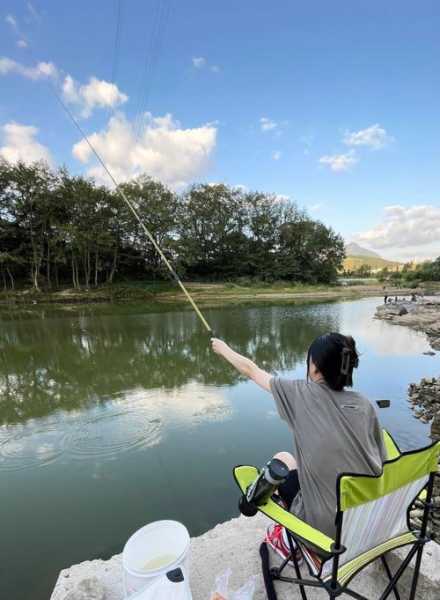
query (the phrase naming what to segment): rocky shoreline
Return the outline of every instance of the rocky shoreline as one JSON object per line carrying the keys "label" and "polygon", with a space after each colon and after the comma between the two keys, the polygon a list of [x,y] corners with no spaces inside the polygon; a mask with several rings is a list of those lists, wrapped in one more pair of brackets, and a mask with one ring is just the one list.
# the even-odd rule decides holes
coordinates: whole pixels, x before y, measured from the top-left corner
{"label": "rocky shoreline", "polygon": [[[429,299],[420,299],[414,302],[408,301],[400,301],[384,304],[377,307],[375,317],[394,324],[407,326],[418,331],[422,331],[426,334],[431,347],[434,350],[440,351],[440,297],[435,296]],[[434,378],[422,378],[419,383],[410,383],[408,390],[408,399],[414,412],[414,416],[425,424],[431,423],[431,432],[430,436],[433,441],[440,441],[440,377]],[[435,479],[433,498],[434,510],[430,518],[429,531],[433,539],[440,544],[440,464],[439,464],[438,475]],[[410,516],[411,522],[415,528],[420,528],[424,505],[420,501],[416,501]],[[435,351],[430,351],[425,353],[435,355]]]}
{"label": "rocky shoreline", "polygon": [[[408,390],[408,399],[411,404],[414,411],[414,416],[425,423],[431,422],[431,432],[430,436],[433,441],[440,441],[440,377],[436,378],[424,378],[417,384],[411,383]],[[440,463],[439,463],[437,475],[434,482],[433,501],[434,509],[431,515],[429,526],[429,531],[433,539],[440,544]],[[423,514],[423,505],[420,501],[416,501],[414,509],[411,513],[410,518],[412,523],[416,528],[420,528]]]}
{"label": "rocky shoreline", "polygon": [[427,336],[431,347],[435,350],[440,350],[440,297],[435,296],[431,299],[414,302],[408,301],[403,301],[380,305],[376,308],[375,318],[385,320],[393,324],[408,326],[418,331],[423,331]]}

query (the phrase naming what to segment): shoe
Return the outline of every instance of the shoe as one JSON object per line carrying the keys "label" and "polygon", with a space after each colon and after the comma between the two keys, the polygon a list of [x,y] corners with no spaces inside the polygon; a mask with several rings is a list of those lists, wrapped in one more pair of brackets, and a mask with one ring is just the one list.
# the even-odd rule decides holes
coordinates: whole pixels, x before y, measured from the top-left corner
{"label": "shoe", "polygon": [[[284,560],[291,556],[291,553],[285,529],[282,525],[274,523],[269,526],[266,532],[265,539],[264,541]],[[291,541],[295,550],[295,554],[298,565],[302,563],[302,555],[294,540]],[[293,566],[294,562],[290,559],[289,563]]]}
{"label": "shoe", "polygon": [[302,548],[304,559],[314,575],[317,575],[321,570],[322,560],[311,550],[303,545]]}

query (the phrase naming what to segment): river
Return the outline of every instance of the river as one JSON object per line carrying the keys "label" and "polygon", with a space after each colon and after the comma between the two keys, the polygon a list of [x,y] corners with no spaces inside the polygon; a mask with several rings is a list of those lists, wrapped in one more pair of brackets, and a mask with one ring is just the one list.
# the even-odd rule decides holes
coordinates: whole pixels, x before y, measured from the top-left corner
{"label": "river", "polygon": [[[142,306],[121,305],[77,308],[71,311],[50,308],[0,313],[0,450],[1,598],[18,600],[48,600],[59,570],[86,559],[109,556],[120,551],[132,532],[147,522],[163,518],[179,519],[196,535],[237,514],[238,495],[230,471],[236,463],[262,464],[274,451],[291,448],[290,432],[277,415],[271,396],[240,377],[231,367],[210,352],[208,338],[196,316],[189,310],[146,312]],[[206,310],[206,315],[217,335],[270,371],[293,377],[305,377],[305,354],[313,337],[330,330],[353,334],[362,353],[354,387],[372,399],[391,399],[391,408],[380,410],[378,416],[405,449],[428,442],[428,428],[413,417],[406,401],[406,386],[422,377],[438,375],[437,358],[421,354],[430,348],[423,334],[371,318],[380,299],[370,299],[321,303],[228,307]]]}

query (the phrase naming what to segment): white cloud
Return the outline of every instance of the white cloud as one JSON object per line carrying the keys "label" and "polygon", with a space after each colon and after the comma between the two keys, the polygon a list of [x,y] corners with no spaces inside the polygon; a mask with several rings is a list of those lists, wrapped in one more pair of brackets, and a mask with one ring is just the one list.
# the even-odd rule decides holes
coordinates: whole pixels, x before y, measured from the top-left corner
{"label": "white cloud", "polygon": [[273,130],[277,128],[278,124],[274,121],[266,117],[261,117],[260,120],[259,119],[261,131],[265,132]]}
{"label": "white cloud", "polygon": [[27,67],[16,61],[5,57],[0,57],[0,75],[6,75],[10,73],[14,73],[32,80],[37,80],[45,78],[57,78],[57,69],[52,62],[39,62],[35,67]]}
{"label": "white cloud", "polygon": [[322,203],[318,203],[316,204],[310,205],[308,208],[309,211],[313,213],[319,212],[323,207],[325,205]]}
{"label": "white cloud", "polygon": [[272,159],[276,161],[277,161],[281,158],[282,154],[281,151],[274,151],[272,154]]}
{"label": "white cloud", "polygon": [[347,131],[344,136],[343,142],[349,146],[365,146],[374,149],[378,149],[382,148],[393,140],[393,138],[387,134],[386,130],[378,124],[374,124],[367,128],[356,132],[351,132]]}
{"label": "white cloud", "polygon": [[[68,103],[76,106],[79,110],[82,117],[89,117],[95,108],[113,108],[119,106],[128,100],[128,96],[120,91],[116,84],[105,81],[92,76],[89,80],[87,84],[81,84],[76,81],[68,74],[64,79],[61,90],[64,100]],[[57,81],[59,73],[57,67],[51,62],[40,62],[35,66],[29,67],[7,57],[0,57],[0,75],[17,74],[31,80],[37,80],[45,78],[50,78]],[[18,42],[19,47],[26,47],[28,43],[23,39]]]}
{"label": "white cloud", "polygon": [[34,21],[39,22],[42,20],[41,14],[40,14],[36,8],[31,2],[27,2],[27,8],[28,12]]}
{"label": "white cloud", "polygon": [[382,222],[368,231],[358,234],[357,241],[369,243],[373,248],[382,249],[392,248],[404,250],[406,254],[414,255],[417,248],[424,247],[428,245],[437,244],[437,254],[440,254],[440,208],[432,205],[417,205],[406,207],[399,205],[393,205],[384,207],[384,217]]}
{"label": "white cloud", "polygon": [[53,164],[52,158],[49,149],[38,142],[35,138],[39,131],[37,127],[18,124],[20,123],[11,122],[6,124],[2,127],[2,131],[5,145],[0,148],[0,156],[11,163],[22,161],[28,164],[41,160],[48,162],[49,164]]}
{"label": "white cloud", "polygon": [[211,65],[205,57],[193,57],[192,60],[192,64],[195,69],[201,70],[206,68],[210,71],[214,73],[219,73],[221,70],[219,66],[217,65]]}
{"label": "white cloud", "polygon": [[116,84],[108,82],[104,80],[99,80],[95,77],[91,77],[88,84],[80,85],[68,74],[64,80],[62,91],[64,100],[70,104],[76,105],[81,110],[81,116],[86,117],[90,116],[94,108],[113,108],[122,104],[128,100],[128,96],[121,92],[118,88]]}
{"label": "white cloud", "polygon": [[[168,114],[162,117],[154,117],[149,113],[145,113],[141,135],[136,135],[134,124],[128,121],[124,114],[120,113],[111,118],[106,129],[89,136],[90,141],[102,158],[118,182],[126,180],[134,176],[144,173],[160,180],[175,188],[182,187],[199,175],[206,167],[216,144],[217,128],[210,124],[191,129],[185,129]],[[82,140],[73,146],[73,155],[85,165],[93,159],[92,153],[86,142]],[[89,174],[108,184],[108,178],[98,164],[89,169]]]}
{"label": "white cloud", "polygon": [[206,58],[202,57],[193,57],[192,59],[192,63],[195,68],[200,69],[201,69],[206,66],[207,62]]}
{"label": "white cloud", "polygon": [[353,151],[349,151],[348,153],[336,155],[328,155],[322,156],[319,160],[320,163],[329,166],[330,169],[335,172],[341,172],[349,170],[358,160]]}
{"label": "white cloud", "polygon": [[18,23],[17,20],[14,15],[10,14],[8,14],[5,18],[5,22],[12,27],[13,30],[17,31],[18,27]]}
{"label": "white cloud", "polygon": [[17,38],[18,38],[16,43],[18,47],[23,48],[27,47],[28,43],[25,36],[21,30],[17,19],[14,15],[8,14],[5,18],[5,22],[9,25]]}

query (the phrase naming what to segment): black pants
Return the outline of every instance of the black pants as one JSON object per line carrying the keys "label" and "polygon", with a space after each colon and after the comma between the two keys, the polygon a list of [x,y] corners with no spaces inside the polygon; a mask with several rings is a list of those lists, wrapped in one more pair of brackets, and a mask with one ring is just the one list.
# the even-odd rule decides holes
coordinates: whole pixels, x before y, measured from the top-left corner
{"label": "black pants", "polygon": [[290,470],[285,482],[279,486],[278,491],[279,496],[283,499],[287,506],[289,510],[292,503],[295,497],[299,491],[300,487],[297,469],[293,470]]}

